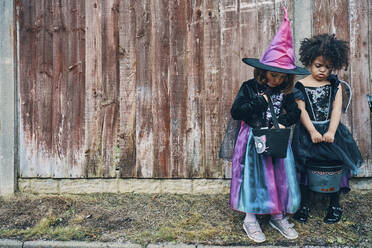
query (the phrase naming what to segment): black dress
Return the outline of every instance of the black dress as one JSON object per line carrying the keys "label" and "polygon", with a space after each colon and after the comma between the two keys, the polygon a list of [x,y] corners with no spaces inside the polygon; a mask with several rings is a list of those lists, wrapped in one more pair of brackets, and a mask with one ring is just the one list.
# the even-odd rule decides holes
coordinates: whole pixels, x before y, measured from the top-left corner
{"label": "black dress", "polygon": [[[305,172],[306,164],[310,162],[322,163],[324,165],[331,165],[341,162],[345,167],[344,177],[341,184],[341,188],[349,188],[348,183],[348,176],[351,172],[356,174],[363,161],[361,154],[351,134],[345,125],[340,122],[336,131],[333,143],[322,142],[320,143],[313,143],[310,135],[302,123],[300,121],[295,128],[292,142],[292,146],[297,168],[301,172]],[[330,75],[328,79],[332,84],[318,87],[306,87],[300,82],[296,83],[294,91],[295,98],[305,101],[306,109],[313,124],[317,131],[322,135],[328,131],[332,109],[332,104],[335,98],[340,83],[336,75]],[[306,173],[301,173],[300,183],[307,184]]]}

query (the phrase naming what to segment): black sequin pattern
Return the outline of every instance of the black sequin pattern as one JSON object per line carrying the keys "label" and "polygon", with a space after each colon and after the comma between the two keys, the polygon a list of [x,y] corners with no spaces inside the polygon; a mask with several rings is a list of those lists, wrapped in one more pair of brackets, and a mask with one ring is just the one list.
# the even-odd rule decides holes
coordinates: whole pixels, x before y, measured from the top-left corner
{"label": "black sequin pattern", "polygon": [[330,118],[329,113],[330,107],[330,103],[331,85],[324,85],[326,86],[316,87],[305,87],[305,91],[310,103],[311,103],[311,108],[313,112],[314,120],[315,121],[324,121],[329,119]]}
{"label": "black sequin pattern", "polygon": [[[274,112],[275,112],[277,116],[281,113],[280,112],[282,106],[284,94],[282,93],[278,93],[280,94],[275,94],[271,96],[271,98],[274,108]],[[267,123],[266,121],[266,126],[272,126],[272,116],[269,106],[268,109],[266,111],[266,117]]]}

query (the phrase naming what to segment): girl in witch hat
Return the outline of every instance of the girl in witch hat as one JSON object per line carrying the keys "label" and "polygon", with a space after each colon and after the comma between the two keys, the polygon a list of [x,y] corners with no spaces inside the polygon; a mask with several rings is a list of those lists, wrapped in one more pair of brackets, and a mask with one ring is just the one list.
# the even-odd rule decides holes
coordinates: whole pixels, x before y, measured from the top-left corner
{"label": "girl in witch hat", "polygon": [[[311,74],[295,84],[294,94],[301,112],[301,122],[295,127],[292,144],[297,167],[300,172],[300,182],[302,202],[301,207],[294,216],[296,220],[302,223],[306,222],[309,216],[309,180],[306,171],[306,167],[312,165],[321,165],[330,168],[331,166],[343,164],[345,168],[343,171],[342,179],[340,185],[341,192],[347,193],[350,190],[348,180],[350,176],[351,172],[357,173],[358,169],[361,165],[363,160],[356,144],[350,132],[340,121],[342,109],[342,84],[335,74],[331,74],[332,70],[339,70],[348,66],[348,47],[346,41],[336,39],[335,35],[321,34],[308,39],[304,39],[301,43],[300,50],[300,61],[306,66],[310,68]],[[329,193],[330,201],[327,214],[323,221],[330,224],[338,222],[341,218],[342,214],[342,210],[339,202],[339,195],[340,191]]]}
{"label": "girl in witch hat", "polygon": [[[265,242],[265,237],[256,218],[256,215],[271,215],[270,225],[288,239],[296,239],[298,235],[293,224],[289,224],[286,214],[296,212],[300,203],[300,193],[297,181],[294,160],[291,148],[289,145],[286,157],[281,159],[263,155],[262,151],[255,144],[255,138],[252,133],[252,128],[273,128],[272,112],[276,114],[280,128],[289,127],[298,121],[301,113],[296,104],[292,91],[295,74],[309,74],[308,70],[294,66],[294,55],[291,30],[286,9],[284,9],[285,13],[284,19],[268,49],[260,60],[253,58],[243,58],[243,62],[254,67],[254,78],[243,83],[235,99],[231,109],[231,115],[234,120],[241,120],[240,130],[236,140],[232,161],[232,178],[230,192],[230,204],[233,209],[246,213],[243,227],[249,238],[256,242]],[[268,103],[269,97],[272,101],[274,112],[270,110]]]}

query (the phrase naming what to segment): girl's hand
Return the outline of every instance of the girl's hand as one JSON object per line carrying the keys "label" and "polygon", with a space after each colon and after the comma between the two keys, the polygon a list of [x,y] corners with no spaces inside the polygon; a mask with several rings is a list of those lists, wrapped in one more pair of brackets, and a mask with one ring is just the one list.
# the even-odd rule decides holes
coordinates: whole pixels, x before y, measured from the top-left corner
{"label": "girl's hand", "polygon": [[261,94],[265,99],[267,103],[268,101],[268,97],[269,96],[265,95],[265,93],[261,93]]}
{"label": "girl's hand", "polygon": [[334,141],[334,139],[335,133],[328,131],[323,135],[323,140],[324,142],[333,143]]}
{"label": "girl's hand", "polygon": [[323,136],[316,130],[312,132],[310,132],[311,139],[313,143],[319,143],[323,141]]}
{"label": "girl's hand", "polygon": [[284,129],[287,128],[283,125],[279,123],[278,124],[280,129]]}

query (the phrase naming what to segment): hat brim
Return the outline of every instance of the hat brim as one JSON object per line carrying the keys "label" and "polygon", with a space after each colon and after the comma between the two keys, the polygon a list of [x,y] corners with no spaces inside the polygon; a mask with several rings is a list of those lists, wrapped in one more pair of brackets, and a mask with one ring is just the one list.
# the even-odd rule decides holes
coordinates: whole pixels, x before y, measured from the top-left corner
{"label": "hat brim", "polygon": [[310,73],[307,69],[295,66],[297,67],[293,69],[286,69],[270,66],[263,64],[257,59],[255,58],[243,58],[242,61],[247,64],[256,68],[263,69],[263,70],[272,71],[276,72],[289,74],[304,75],[309,75]]}

